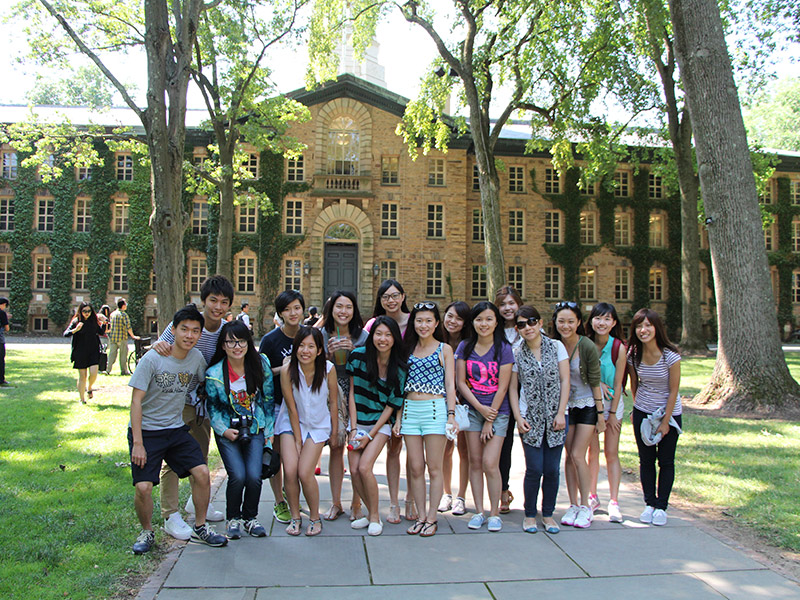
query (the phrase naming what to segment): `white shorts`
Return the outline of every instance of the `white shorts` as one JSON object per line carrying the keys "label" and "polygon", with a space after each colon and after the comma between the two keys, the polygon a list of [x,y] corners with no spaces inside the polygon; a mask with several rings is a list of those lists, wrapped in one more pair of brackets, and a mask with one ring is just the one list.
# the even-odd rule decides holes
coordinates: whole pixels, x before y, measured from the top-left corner
{"label": "white shorts", "polygon": [[[377,433],[383,434],[390,438],[392,437],[391,425],[387,423],[383,424]],[[358,423],[356,429],[363,432],[368,433],[373,429],[374,425],[365,425]]]}
{"label": "white shorts", "polygon": [[[624,401],[622,397],[620,399],[616,413],[617,420],[622,420],[624,416]],[[611,404],[611,400],[604,399],[603,403],[604,405],[604,419],[608,421],[610,410]]]}

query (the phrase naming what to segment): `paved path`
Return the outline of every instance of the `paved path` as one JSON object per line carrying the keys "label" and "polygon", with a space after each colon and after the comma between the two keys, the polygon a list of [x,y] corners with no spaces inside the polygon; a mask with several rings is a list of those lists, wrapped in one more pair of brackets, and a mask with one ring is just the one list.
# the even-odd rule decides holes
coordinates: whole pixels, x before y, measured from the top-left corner
{"label": "paved path", "polygon": [[[407,522],[392,526],[384,521],[389,502],[384,477],[379,477],[384,534],[376,538],[350,529],[346,514],[333,523],[324,522],[324,532],[316,538],[292,538],[285,533],[284,526],[272,520],[272,495],[268,484],[263,489],[259,517],[270,533],[266,539],[246,538],[230,542],[227,548],[215,549],[188,544],[149,581],[138,598],[164,600],[316,600],[418,599],[505,600],[544,598],[638,600],[800,599],[800,586],[698,528],[689,515],[670,509],[668,526],[657,528],[640,524],[637,517],[643,506],[638,488],[624,485],[619,498],[625,520],[623,524],[612,524],[602,509],[589,531],[565,528],[557,535],[522,533],[522,475],[524,460],[518,438],[513,459],[511,490],[516,497],[501,533],[475,532],[466,528],[470,513],[462,517],[440,514],[438,534],[427,539],[406,535]],[[319,477],[323,511],[328,507],[330,495],[323,458],[323,476]],[[560,518],[568,504],[563,477],[556,514]],[[215,506],[224,510],[224,482],[215,495]],[[602,502],[608,501],[607,483],[602,481],[599,492]],[[345,498],[349,498],[350,482],[345,477]],[[376,473],[386,473],[382,461],[376,465]]]}

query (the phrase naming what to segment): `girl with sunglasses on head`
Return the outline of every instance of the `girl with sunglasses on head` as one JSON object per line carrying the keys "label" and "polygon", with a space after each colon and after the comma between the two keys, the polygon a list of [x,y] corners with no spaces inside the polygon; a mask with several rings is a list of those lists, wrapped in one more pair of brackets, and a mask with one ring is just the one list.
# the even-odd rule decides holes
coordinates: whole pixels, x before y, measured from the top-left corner
{"label": "girl with sunglasses on head", "polygon": [[[550,339],[541,334],[543,324],[539,312],[531,306],[523,306],[516,312],[515,325],[524,341],[514,349],[515,361],[509,391],[511,407],[522,440],[526,463],[524,482],[524,502],[525,516],[522,527],[526,533],[536,533],[538,529],[536,520],[539,489],[541,485],[542,497],[542,522],[546,531],[551,534],[559,533],[559,527],[553,517],[559,485],[561,456],[567,432],[565,413],[570,391],[570,371],[567,352],[562,342]],[[521,389],[517,392],[517,383]]]}
{"label": "girl with sunglasses on head", "polygon": [[239,319],[223,324],[217,342],[216,350],[206,374],[207,409],[219,452],[228,475],[226,498],[227,537],[232,540],[241,538],[242,530],[254,537],[266,537],[266,531],[257,518],[262,486],[262,460],[264,448],[273,433],[274,418],[272,370],[267,358],[257,352],[249,327]]}
{"label": "girl with sunglasses on head", "polygon": [[567,350],[570,368],[569,425],[565,445],[567,454],[565,467],[570,506],[561,520],[561,524],[583,528],[591,527],[592,512],[588,505],[591,476],[586,459],[590,439],[595,431],[602,433],[606,421],[597,418],[603,414],[603,401],[601,387],[599,354],[593,342],[584,335],[581,310],[575,302],[561,302],[556,305],[552,319],[553,329],[553,338],[562,342]]}
{"label": "girl with sunglasses on head", "polygon": [[71,357],[73,368],[78,370],[78,378],[77,385],[81,404],[86,404],[86,395],[89,399],[93,398],[93,387],[98,375],[98,367],[100,359],[100,336],[105,334],[106,324],[102,323],[91,305],[86,302],[81,302],[63,335],[67,337],[72,337],[71,344],[72,348]]}
{"label": "girl with sunglasses on head", "polygon": [[[631,379],[631,390],[634,397],[632,419],[640,463],[640,479],[646,507],[639,517],[641,522],[661,526],[667,523],[667,510],[675,473],[674,459],[682,421],[682,405],[679,393],[680,377],[680,355],[676,346],[669,341],[663,321],[655,311],[645,308],[635,314],[632,321],[628,341],[628,362]],[[642,421],[653,415],[660,415],[660,423],[654,436],[655,445],[644,443],[641,430]],[[656,477],[656,461],[658,461],[658,474]]]}
{"label": "girl with sunglasses on head", "polygon": [[[610,498],[607,509],[610,521],[621,523],[623,519],[618,503],[618,495],[621,477],[621,466],[618,453],[622,419],[624,415],[624,402],[622,397],[626,367],[626,348],[622,338],[622,328],[615,308],[612,304],[601,302],[594,306],[587,321],[586,334],[595,344],[600,355],[601,381],[604,408],[603,417],[606,423],[604,434],[604,451],[607,468]],[[599,471],[599,435],[595,434],[590,441],[588,462],[591,474],[589,506],[593,513],[600,504],[597,494],[597,483]]]}
{"label": "girl with sunglasses on head", "polygon": [[338,432],[338,387],[335,368],[326,360],[321,332],[317,328],[301,326],[294,338],[289,362],[281,368],[281,384],[283,400],[275,425],[276,434],[280,436],[280,449],[284,472],[286,493],[291,514],[291,520],[286,530],[289,535],[300,536],[302,523],[299,502],[300,482],[308,506],[310,523],[305,533],[308,537],[318,535],[323,530],[319,512],[319,490],[314,471],[326,441],[334,448],[339,443]]}
{"label": "girl with sunglasses on head", "polygon": [[471,311],[472,332],[470,338],[459,345],[456,351],[456,384],[462,396],[470,405],[469,413],[470,425],[467,429],[470,463],[470,479],[476,512],[467,525],[471,529],[479,529],[487,520],[483,512],[483,480],[485,474],[490,502],[488,524],[488,531],[496,532],[502,530],[502,521],[499,515],[501,484],[499,461],[502,445],[507,432],[510,411],[507,392],[514,360],[511,347],[506,341],[502,325],[503,320],[496,306],[487,300],[474,305]]}
{"label": "girl with sunglasses on head", "polygon": [[[408,352],[408,374],[405,384],[405,399],[401,417],[393,428],[404,436],[408,454],[409,482],[420,516],[406,532],[426,537],[434,535],[438,529],[437,509],[443,492],[442,467],[446,428],[451,428],[456,434],[455,417],[455,367],[452,348],[444,343],[438,307],[433,302],[421,302],[414,305],[409,319],[412,325],[407,332],[405,342]],[[430,481],[430,502],[426,505],[425,474],[426,465]]]}

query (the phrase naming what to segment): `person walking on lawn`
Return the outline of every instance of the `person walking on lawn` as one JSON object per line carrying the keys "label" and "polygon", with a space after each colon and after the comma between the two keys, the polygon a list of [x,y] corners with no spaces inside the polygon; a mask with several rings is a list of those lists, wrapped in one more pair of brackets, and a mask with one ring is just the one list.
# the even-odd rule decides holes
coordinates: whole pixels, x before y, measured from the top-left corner
{"label": "person walking on lawn", "polygon": [[141,338],[135,335],[131,327],[130,319],[126,312],[127,306],[127,301],[123,298],[118,298],[116,302],[118,309],[111,313],[110,326],[110,330],[108,333],[108,360],[106,374],[110,375],[115,361],[119,352],[121,374],[126,376],[131,374],[127,371],[128,348],[127,346],[128,338],[136,340]]}

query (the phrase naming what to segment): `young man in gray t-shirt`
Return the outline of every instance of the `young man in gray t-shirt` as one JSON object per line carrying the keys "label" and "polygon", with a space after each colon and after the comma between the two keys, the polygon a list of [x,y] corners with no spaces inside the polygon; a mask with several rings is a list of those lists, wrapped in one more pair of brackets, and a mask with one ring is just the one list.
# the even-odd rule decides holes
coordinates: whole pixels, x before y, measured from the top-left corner
{"label": "young man in gray t-shirt", "polygon": [[166,462],[179,477],[192,476],[191,484],[196,517],[191,540],[220,548],[227,544],[227,538],[213,531],[205,522],[210,492],[209,470],[199,444],[189,433],[189,427],[184,424],[182,413],[187,397],[205,378],[206,362],[201,353],[195,348],[203,327],[203,317],[194,306],[190,305],[178,311],[173,320],[174,345],[169,356],[162,356],[155,352],[146,353],[138,365],[129,383],[132,388],[131,413],[128,435],[133,483],[135,487],[135,509],[143,529],[133,546],[134,554],[141,554],[150,550],[154,542],[152,522],[153,510],[152,490],[154,485],[158,485],[162,462]]}

